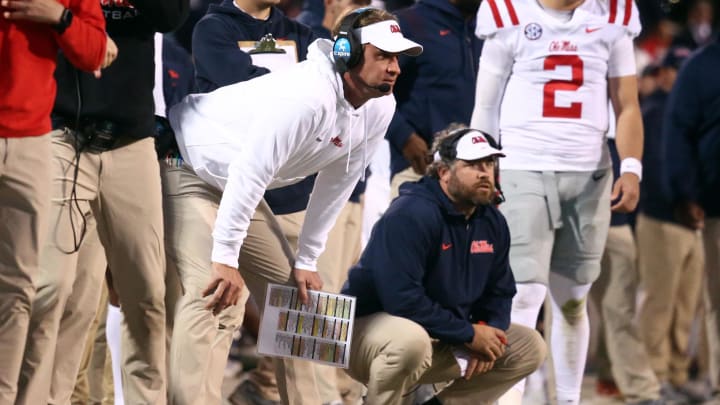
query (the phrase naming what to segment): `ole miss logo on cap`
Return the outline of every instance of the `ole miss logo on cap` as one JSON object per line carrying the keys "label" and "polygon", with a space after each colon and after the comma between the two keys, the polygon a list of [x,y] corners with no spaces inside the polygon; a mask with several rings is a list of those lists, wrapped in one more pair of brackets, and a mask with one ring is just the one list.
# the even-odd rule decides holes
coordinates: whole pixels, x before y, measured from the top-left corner
{"label": "ole miss logo on cap", "polygon": [[474,136],[476,137],[472,137],[472,144],[485,143],[487,143],[487,141],[484,137],[480,136]]}
{"label": "ole miss logo on cap", "polygon": [[391,25],[390,24],[390,29],[391,33],[400,33],[401,31],[399,25],[395,24]]}

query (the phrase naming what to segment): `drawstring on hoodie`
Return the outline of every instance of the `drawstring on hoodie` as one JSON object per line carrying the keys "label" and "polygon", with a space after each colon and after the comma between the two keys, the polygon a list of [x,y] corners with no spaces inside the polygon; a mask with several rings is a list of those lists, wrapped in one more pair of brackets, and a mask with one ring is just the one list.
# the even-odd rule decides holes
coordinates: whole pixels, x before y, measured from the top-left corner
{"label": "drawstring on hoodie", "polygon": [[[366,128],[363,128],[363,146],[362,157],[363,161],[361,169],[362,171],[361,177],[361,181],[366,181],[367,153],[367,133]],[[345,173],[349,175],[349,169],[351,157],[352,145],[352,134],[349,138],[349,142],[346,162],[346,166]]]}
{"label": "drawstring on hoodie", "polygon": [[[353,139],[352,133],[350,133],[349,140],[349,142],[347,154],[346,167],[345,174],[347,175],[349,172],[350,161],[351,157],[352,145],[352,137]],[[352,124],[350,127],[352,128]]]}
{"label": "drawstring on hoodie", "polygon": [[365,182],[366,178],[367,166],[367,131],[365,131],[364,141],[363,152],[363,161],[362,168],[361,181]]}

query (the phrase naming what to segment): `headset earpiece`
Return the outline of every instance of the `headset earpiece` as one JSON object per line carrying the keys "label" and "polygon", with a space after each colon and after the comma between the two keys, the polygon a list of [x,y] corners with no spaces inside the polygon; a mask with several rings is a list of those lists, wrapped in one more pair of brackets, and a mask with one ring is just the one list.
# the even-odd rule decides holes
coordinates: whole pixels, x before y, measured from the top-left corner
{"label": "headset earpiece", "polygon": [[363,14],[372,9],[369,7],[357,9],[351,12],[344,17],[340,24],[339,31],[333,44],[332,52],[335,63],[336,69],[341,74],[346,72],[356,66],[361,62],[363,54],[362,45],[357,37],[353,32],[356,23]]}
{"label": "headset earpiece", "polygon": [[[489,145],[490,146],[498,150],[502,150],[501,144],[496,141],[494,137],[482,131],[469,128],[461,128],[451,132],[446,140],[440,144],[438,152],[444,161],[449,162],[455,160],[457,153],[457,144],[463,136],[470,132],[480,132],[486,139]],[[496,193],[493,200],[493,205],[498,205],[505,201],[505,198],[500,185],[500,176],[499,159],[496,159],[494,177]]]}
{"label": "headset earpiece", "polygon": [[449,133],[447,138],[440,144],[438,152],[443,160],[447,161],[451,161],[455,160],[457,153],[456,147],[458,142],[461,137],[474,130],[467,128],[461,128],[453,131]]}

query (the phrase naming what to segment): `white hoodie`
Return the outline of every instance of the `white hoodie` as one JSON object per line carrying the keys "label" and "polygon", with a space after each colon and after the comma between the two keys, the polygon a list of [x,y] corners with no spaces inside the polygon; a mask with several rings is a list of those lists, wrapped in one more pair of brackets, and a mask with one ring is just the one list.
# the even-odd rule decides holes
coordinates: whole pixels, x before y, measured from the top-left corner
{"label": "white hoodie", "polygon": [[315,271],[317,259],[324,249],[328,233],[382,140],[395,110],[395,101],[392,95],[371,99],[356,110],[344,97],[341,77],[335,70],[331,55],[332,41],[320,39],[309,45],[307,60],[288,69],[217,89],[211,93],[190,95],[170,110],[169,117],[182,155],[200,178],[223,191],[213,234],[212,261],[237,268],[240,248],[246,235],[250,220],[265,191],[294,183],[311,174],[318,173],[299,238],[295,268]]}

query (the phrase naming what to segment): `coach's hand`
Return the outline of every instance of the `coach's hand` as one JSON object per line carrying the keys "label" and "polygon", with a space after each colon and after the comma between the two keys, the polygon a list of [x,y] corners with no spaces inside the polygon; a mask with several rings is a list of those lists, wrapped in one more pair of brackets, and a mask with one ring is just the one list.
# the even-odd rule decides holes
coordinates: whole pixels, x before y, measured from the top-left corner
{"label": "coach's hand", "polygon": [[310,302],[309,297],[308,290],[320,290],[324,284],[316,271],[303,270],[295,268],[293,269],[293,273],[298,289],[299,297],[302,303],[308,306]]}
{"label": "coach's hand", "polygon": [[675,206],[674,213],[675,219],[681,224],[693,230],[699,230],[704,229],[705,211],[699,204],[689,201],[685,201]]}
{"label": "coach's hand", "polygon": [[412,133],[403,147],[402,154],[412,167],[417,174],[424,175],[429,161],[428,147],[426,141],[416,133]]}
{"label": "coach's hand", "polygon": [[484,360],[476,356],[472,356],[469,360],[466,372],[465,371],[464,379],[469,380],[473,377],[489,371],[494,367],[494,361],[490,361]]}
{"label": "coach's hand", "polygon": [[632,173],[626,172],[621,175],[615,182],[611,197],[611,201],[619,200],[611,206],[612,211],[623,213],[629,213],[635,210],[639,199],[639,179],[637,175]]}
{"label": "coach's hand", "polygon": [[113,40],[107,35],[106,42],[106,48],[105,55],[101,63],[100,67],[93,72],[95,78],[101,78],[101,70],[106,68],[111,65],[116,58],[118,54],[118,50],[117,46]]}
{"label": "coach's hand", "polygon": [[245,284],[238,270],[238,269],[219,263],[213,262],[212,267],[211,281],[202,293],[202,297],[206,297],[212,294],[211,298],[206,305],[204,309],[212,310],[213,314],[216,315],[229,306],[237,304],[243,288]]}
{"label": "coach's hand", "polygon": [[505,350],[505,343],[507,339],[503,331],[494,327],[482,324],[473,324],[474,334],[472,342],[464,344],[465,346],[473,352],[473,354],[481,356],[486,361],[494,362],[504,354]]}
{"label": "coach's hand", "polygon": [[55,0],[1,0],[0,5],[5,8],[2,16],[7,19],[14,20],[23,20],[41,23],[54,25],[59,23],[65,8],[61,3]]}

